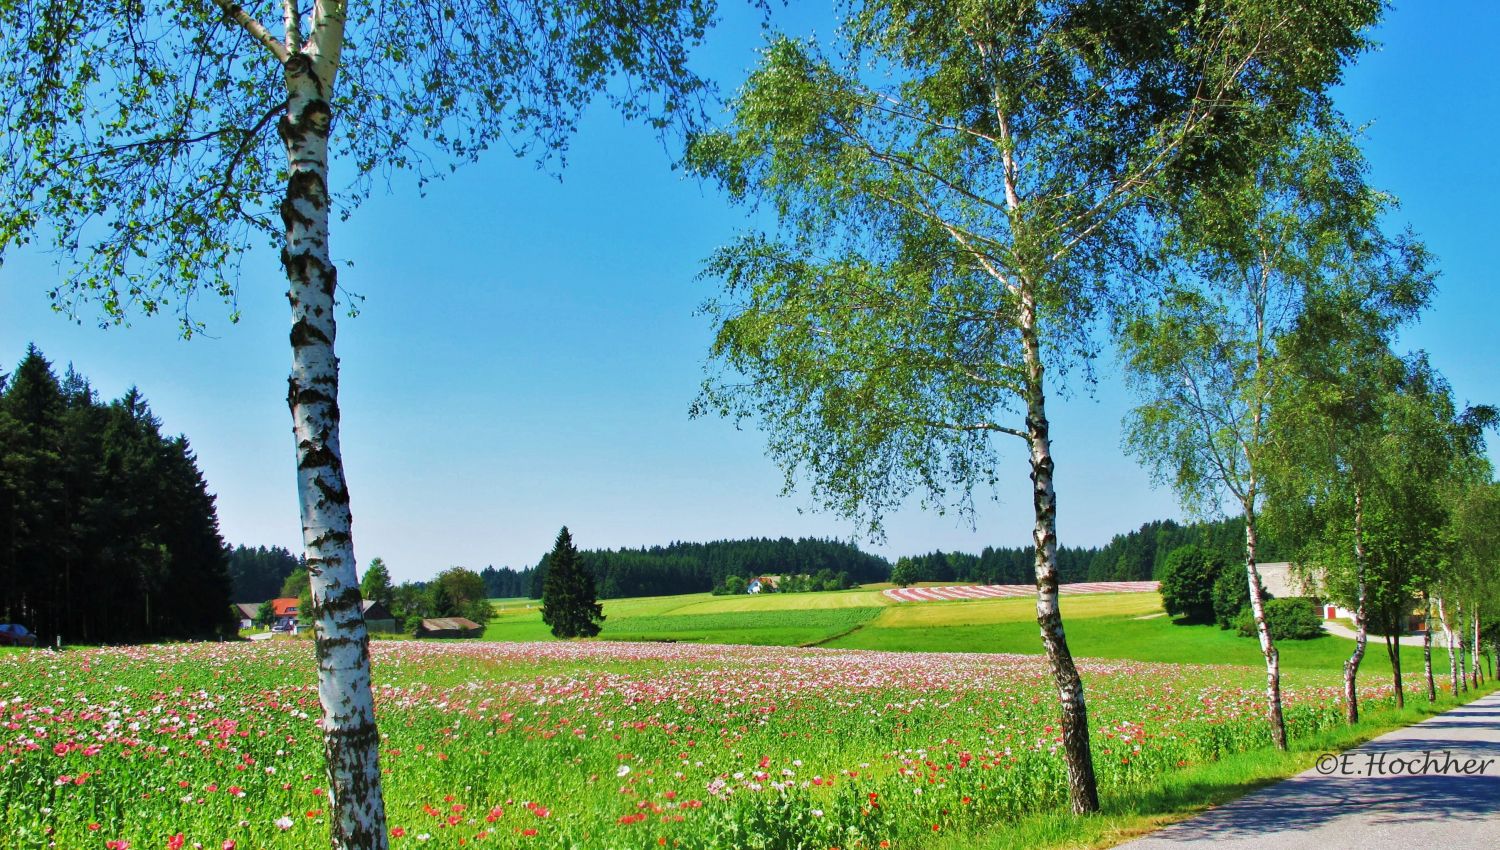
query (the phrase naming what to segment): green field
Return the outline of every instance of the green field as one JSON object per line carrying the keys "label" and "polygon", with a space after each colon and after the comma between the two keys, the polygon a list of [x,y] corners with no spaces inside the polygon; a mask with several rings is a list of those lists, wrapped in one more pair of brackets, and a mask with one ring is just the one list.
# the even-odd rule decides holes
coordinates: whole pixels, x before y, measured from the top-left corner
{"label": "green field", "polygon": [[[725,596],[705,594],[605,600],[606,619],[600,639],[615,640],[805,646],[901,651],[1010,653],[1032,655],[1042,654],[1032,597],[895,604],[874,586],[846,592]],[[1076,657],[1201,664],[1264,665],[1258,641],[1209,625],[1180,625],[1164,614],[1159,595],[1136,593],[1063,596],[1061,602],[1070,647]],[[1310,641],[1283,641],[1278,644],[1282,667],[1289,672],[1339,670],[1354,648],[1351,640],[1327,635]],[[535,600],[503,600],[485,633],[485,639],[504,641],[552,640]],[[1370,639],[1363,668],[1371,676],[1389,676],[1389,661],[1379,637]],[[1423,669],[1421,648],[1402,648],[1403,674],[1414,682]],[[1447,651],[1435,643],[1432,660],[1437,670],[1447,671]]]}
{"label": "green field", "polygon": [[[894,604],[868,590],[726,598],[703,594],[608,601],[604,640],[551,641],[531,600],[500,600],[487,634],[515,642],[392,640],[371,646],[391,848],[699,848],[1001,850],[1099,846],[1308,767],[1314,757],[1463,700],[1444,693],[1432,707],[1412,688],[1405,712],[1395,712],[1383,651],[1374,645],[1361,682],[1362,724],[1346,728],[1337,683],[1350,641],[1332,637],[1283,645],[1289,753],[1271,751],[1263,714],[1264,673],[1255,641],[1210,627],[1174,625],[1153,593],[1064,597],[1064,612],[1085,683],[1103,813],[1079,819],[1066,815],[1066,774],[1057,748],[1056,689],[1039,644],[1031,599]],[[0,729],[0,848],[200,847],[275,850],[326,846],[329,813],[310,640],[0,651],[0,692],[9,695]]]}

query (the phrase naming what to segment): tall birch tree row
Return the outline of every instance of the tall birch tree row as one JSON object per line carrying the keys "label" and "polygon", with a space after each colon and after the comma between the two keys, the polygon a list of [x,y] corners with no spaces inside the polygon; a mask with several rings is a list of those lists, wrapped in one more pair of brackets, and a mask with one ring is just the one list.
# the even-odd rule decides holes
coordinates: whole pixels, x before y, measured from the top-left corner
{"label": "tall birch tree row", "polygon": [[[1272,398],[1267,482],[1268,518],[1286,539],[1301,540],[1295,563],[1303,580],[1354,612],[1355,645],[1343,668],[1346,720],[1353,725],[1359,718],[1357,676],[1367,648],[1373,583],[1368,503],[1380,482],[1378,461],[1387,436],[1387,403],[1405,375],[1406,365],[1390,350],[1397,332],[1426,306],[1434,290],[1432,261],[1422,244],[1406,233],[1390,239],[1377,230],[1378,219],[1391,210],[1392,200],[1365,187],[1356,196],[1355,214],[1345,222],[1365,233],[1319,285],[1308,290],[1280,351],[1285,376]],[[1351,141],[1344,140],[1345,168],[1362,169]]]}
{"label": "tall birch tree row", "polygon": [[[686,69],[687,48],[701,38],[714,12],[713,0],[572,3],[558,0],[390,0],[374,4],[296,0],[0,0],[0,107],[7,117],[0,168],[0,258],[35,238],[58,254],[60,279],[49,291],[59,309],[98,316],[101,324],[122,324],[130,314],[174,313],[189,336],[203,327],[200,300],[222,296],[233,308],[244,257],[266,258],[257,246],[279,252],[292,314],[289,392],[300,513],[315,610],[319,687],[336,848],[387,846],[365,632],[360,610],[350,506],[340,450],[336,329],[340,293],[329,222],[363,198],[373,179],[406,169],[422,183],[500,143],[544,158],[563,147],[583,107],[598,96],[662,128],[696,112],[704,84]],[[351,183],[342,187],[329,180],[335,164]]]}
{"label": "tall birch tree row", "polygon": [[1500,484],[1493,480],[1493,468],[1487,463],[1473,463],[1452,489],[1449,502],[1452,520],[1450,535],[1454,545],[1452,564],[1436,587],[1438,617],[1450,654],[1450,681],[1454,692],[1478,684],[1481,674],[1481,657],[1486,639],[1492,654],[1500,653],[1500,646],[1496,646],[1496,624],[1500,619]]}
{"label": "tall birch tree row", "polygon": [[688,162],[746,203],[763,202],[777,223],[772,233],[748,233],[710,258],[705,275],[724,281],[725,293],[706,308],[718,325],[711,370],[696,411],[759,420],[790,489],[805,480],[815,503],[854,518],[878,534],[881,514],[917,493],[929,505],[972,510],[974,491],[997,483],[997,438],[1016,439],[1028,454],[1032,492],[1038,625],[1057,688],[1072,810],[1097,810],[1084,689],[1070,654],[1057,602],[1057,497],[1047,401],[1066,374],[1087,371],[1097,348],[1089,332],[1097,307],[1145,258],[1155,212],[1215,182],[1254,170],[1248,154],[1273,143],[1363,44],[1361,32],[1380,11],[1377,2],[1308,7],[1256,0],[1174,3],[874,0],[845,4],[839,40],[827,48],[811,39],[775,38],[732,106],[728,129],[696,138]]}
{"label": "tall birch tree row", "polygon": [[1266,665],[1266,714],[1273,743],[1281,749],[1287,746],[1280,694],[1279,654],[1268,625],[1258,567],[1260,521],[1276,458],[1276,400],[1286,397],[1294,379],[1285,351],[1309,302],[1331,287],[1366,288],[1355,302],[1394,301],[1409,314],[1422,304],[1430,281],[1421,247],[1382,238],[1377,223],[1386,203],[1363,184],[1357,151],[1334,117],[1319,106],[1285,146],[1269,149],[1260,167],[1237,185],[1223,184],[1193,199],[1171,233],[1159,289],[1122,313],[1120,343],[1128,379],[1142,401],[1127,417],[1125,446],[1178,492],[1188,509],[1209,515],[1227,507],[1243,516],[1245,525],[1244,564],[1251,608]]}

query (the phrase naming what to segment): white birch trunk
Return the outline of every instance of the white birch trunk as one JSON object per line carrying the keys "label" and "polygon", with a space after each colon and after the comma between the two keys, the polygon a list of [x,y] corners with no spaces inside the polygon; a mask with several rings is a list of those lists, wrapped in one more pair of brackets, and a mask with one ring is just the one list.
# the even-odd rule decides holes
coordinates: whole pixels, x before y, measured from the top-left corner
{"label": "white birch trunk", "polygon": [[1461,603],[1455,605],[1456,609],[1455,618],[1457,625],[1457,652],[1459,671],[1459,680],[1463,692],[1467,692],[1469,688],[1469,676],[1467,662],[1467,656],[1465,652],[1466,636],[1464,632],[1464,624],[1463,607]]}
{"label": "white birch trunk", "polygon": [[1356,634],[1355,649],[1344,665],[1344,690],[1347,722],[1351,725],[1358,723],[1359,711],[1358,707],[1357,674],[1367,647],[1367,602],[1368,596],[1365,567],[1366,555],[1363,537],[1362,491],[1356,483],[1355,494],[1354,533],[1355,537],[1355,560],[1357,583],[1357,595],[1355,617]]}
{"label": "white birch trunk", "polygon": [[288,275],[293,362],[288,397],[296,443],[298,492],[313,606],[321,719],[331,806],[331,842],[335,850],[383,850],[388,846],[378,756],[378,742],[370,681],[369,644],[361,609],[351,531],[351,516],[339,442],[338,362],[334,352],[336,272],[329,251],[328,139],[332,115],[331,102],[342,39],[344,6],[319,2],[315,8],[311,39],[301,51],[291,51],[284,64],[288,106],[278,129],[287,151],[289,177],[281,214],[287,231],[283,260]]}
{"label": "white birch trunk", "polygon": [[1286,750],[1288,746],[1280,692],[1279,655],[1269,630],[1257,567],[1257,541],[1253,503],[1255,496],[1255,487],[1253,481],[1247,491],[1249,495],[1245,507],[1246,535],[1246,566],[1251,606],[1267,670],[1267,717],[1273,743],[1277,749]]}
{"label": "white birch trunk", "polygon": [[1423,644],[1424,658],[1424,671],[1428,698],[1429,702],[1436,702],[1436,691],[1432,665],[1432,630],[1431,603],[1428,593],[1424,590],[1423,595],[1424,617],[1424,640]]}
{"label": "white birch trunk", "polygon": [[1037,621],[1060,698],[1062,732],[1071,808],[1076,815],[1099,811],[1097,784],[1093,765],[1084,688],[1067,643],[1060,610],[1057,566],[1056,499],[1053,474],[1054,464],[1050,449],[1050,426],[1045,409],[1044,371],[1036,326],[1036,307],[1030,289],[1023,289],[1021,330],[1027,377],[1026,422],[1033,482],[1035,564],[1037,587]]}
{"label": "white birch trunk", "polygon": [[1443,597],[1438,597],[1436,601],[1438,610],[1439,619],[1445,633],[1445,639],[1450,661],[1450,680],[1451,693],[1456,696],[1459,692],[1458,653],[1455,644],[1455,637],[1446,615]]}
{"label": "white birch trunk", "polygon": [[1478,688],[1482,679],[1482,672],[1480,656],[1481,627],[1480,618],[1480,606],[1476,604],[1471,615],[1472,627],[1472,638],[1471,645],[1473,677],[1473,687]]}

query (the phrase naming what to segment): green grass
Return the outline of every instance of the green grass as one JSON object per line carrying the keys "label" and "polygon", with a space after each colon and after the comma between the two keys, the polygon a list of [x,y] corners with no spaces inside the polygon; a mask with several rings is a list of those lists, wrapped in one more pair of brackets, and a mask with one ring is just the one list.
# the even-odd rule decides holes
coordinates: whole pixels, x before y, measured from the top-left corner
{"label": "green grass", "polygon": [[[862,626],[882,611],[873,600],[880,593],[855,591],[850,593],[772,595],[765,597],[717,597],[707,594],[604,600],[605,621],[599,638],[608,640],[655,641],[799,646],[823,642]],[[548,627],[542,622],[539,604],[532,600],[531,606],[499,608],[484,632],[484,640],[525,642],[553,640]],[[806,598],[810,604],[796,604]],[[870,603],[857,608],[859,601]]]}
{"label": "green grass", "polygon": [[[1067,639],[1074,656],[1179,663],[1261,665],[1264,661],[1257,641],[1211,625],[1181,625],[1168,616],[1149,617],[1162,610],[1156,594],[1099,594],[1061,597]],[[864,627],[828,643],[831,647],[904,651],[951,651],[1042,654],[1033,599],[1011,599],[907,604],[888,608]],[[1349,639],[1328,636],[1304,641],[1282,641],[1277,644],[1283,670],[1338,670],[1355,646]],[[1372,637],[1365,656],[1366,669],[1389,671],[1384,642]],[[1402,667],[1407,679],[1421,675],[1422,648],[1402,647]],[[1446,649],[1433,645],[1434,670],[1447,670],[1448,660]]]}
{"label": "green grass", "polygon": [[[869,587],[844,592],[719,596],[706,593],[604,600],[606,618],[600,639],[770,645],[826,645],[830,647],[895,651],[986,652],[1037,655],[1043,653],[1035,621],[1035,601],[1031,597],[899,604]],[[1259,667],[1264,664],[1258,642],[1212,625],[1182,625],[1163,615],[1159,595],[1135,593],[1062,596],[1061,604],[1070,647],[1076,657],[1180,663],[1212,663]],[[1283,641],[1278,644],[1282,668],[1289,673],[1339,670],[1354,648],[1352,640],[1327,636],[1307,641]],[[526,642],[552,640],[535,600],[501,600],[484,634],[485,640]],[[1382,640],[1371,637],[1363,667],[1373,675],[1389,675],[1389,663]],[[1421,676],[1421,647],[1402,647],[1403,674],[1412,682]],[[1447,671],[1448,652],[1435,641],[1432,659],[1436,670]]]}
{"label": "green grass", "polygon": [[672,641],[791,646],[804,646],[822,643],[857,628],[875,617],[881,609],[868,608],[827,608],[798,610],[734,611],[725,613],[681,614],[658,616],[640,616],[605,622],[601,637],[614,640],[645,641],[668,640]]}
{"label": "green grass", "polygon": [[926,850],[1077,850],[1084,848],[1108,848],[1190,817],[1312,768],[1319,755],[1352,748],[1397,728],[1407,726],[1496,691],[1498,684],[1490,681],[1479,688],[1459,695],[1456,700],[1445,696],[1435,707],[1420,699],[1409,702],[1406,709],[1383,708],[1365,711],[1358,726],[1341,727],[1294,739],[1288,752],[1262,749],[1228,755],[1214,762],[1192,765],[1162,774],[1154,781],[1123,793],[1102,793],[1100,813],[1081,817],[1059,811],[1033,815],[1006,825],[938,836],[920,845]]}

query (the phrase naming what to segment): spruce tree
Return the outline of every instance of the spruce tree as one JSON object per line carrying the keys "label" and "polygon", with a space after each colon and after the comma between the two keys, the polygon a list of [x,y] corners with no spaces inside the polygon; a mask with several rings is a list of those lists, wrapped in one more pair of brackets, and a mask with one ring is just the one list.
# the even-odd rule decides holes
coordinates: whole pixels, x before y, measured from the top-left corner
{"label": "spruce tree", "polygon": [[582,563],[566,526],[561,529],[552,551],[547,558],[547,568],[542,590],[542,617],[555,636],[560,638],[589,637],[597,635],[604,617],[602,606],[597,600],[593,576]]}

